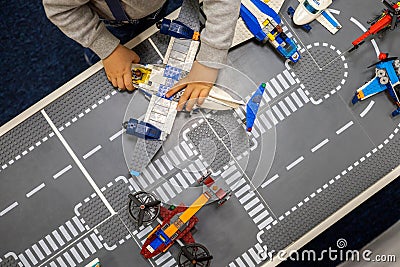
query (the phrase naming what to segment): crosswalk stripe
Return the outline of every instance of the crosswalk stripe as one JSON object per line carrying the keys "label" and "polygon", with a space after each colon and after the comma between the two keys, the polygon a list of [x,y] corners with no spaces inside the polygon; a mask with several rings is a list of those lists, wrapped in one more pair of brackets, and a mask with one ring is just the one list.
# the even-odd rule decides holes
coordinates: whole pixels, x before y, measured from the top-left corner
{"label": "crosswalk stripe", "polygon": [[167,171],[159,159],[156,159],[158,160],[154,161],[154,163],[159,169],[164,176],[167,172]]}
{"label": "crosswalk stripe", "polygon": [[141,189],[133,179],[134,178],[130,178],[129,181],[134,188],[135,190],[135,192],[137,192],[141,191]]}
{"label": "crosswalk stripe", "polygon": [[185,151],[188,156],[190,157],[194,154],[193,153],[189,147],[186,142],[182,141],[184,142],[181,142],[181,144]]}
{"label": "crosswalk stripe", "polygon": [[283,90],[274,77],[273,79],[272,77],[271,82],[272,84],[278,93],[279,94],[283,93]]}
{"label": "crosswalk stripe", "polygon": [[85,259],[89,257],[90,256],[87,251],[84,247],[82,243],[80,241],[77,245],[78,248],[84,257]]}
{"label": "crosswalk stripe", "polygon": [[264,101],[267,103],[271,101],[271,100],[268,95],[269,94],[264,93],[263,96]]}
{"label": "crosswalk stripe", "polygon": [[259,129],[261,134],[264,134],[266,131],[261,124],[257,118],[255,121],[255,125],[257,128],[258,129]]}
{"label": "crosswalk stripe", "polygon": [[136,180],[139,181],[139,182],[143,188],[146,188],[147,186],[147,184],[144,178],[145,177],[139,176],[138,176]]}
{"label": "crosswalk stripe", "polygon": [[245,185],[245,186],[240,189],[240,190],[235,193],[235,194],[238,198],[242,195],[247,191],[251,188],[250,187],[249,185]]}
{"label": "crosswalk stripe", "polygon": [[43,260],[45,258],[43,254],[40,250],[36,244],[35,243],[32,247],[36,254],[39,258],[39,260]]}
{"label": "crosswalk stripe", "polygon": [[23,254],[18,255],[19,258],[22,262],[24,266],[25,267],[29,267],[31,266],[28,262]]}
{"label": "crosswalk stripe", "polygon": [[297,91],[300,95],[304,102],[307,103],[309,102],[309,99],[301,88],[300,88],[298,89],[297,90]]}
{"label": "crosswalk stripe", "polygon": [[233,184],[234,185],[230,188],[234,191],[236,191],[239,187],[240,189],[241,184],[242,186],[244,182],[245,184],[245,181],[243,177],[242,179],[240,179],[237,183]]}
{"label": "crosswalk stripe", "polygon": [[38,242],[48,257],[50,255],[51,253],[51,252],[47,245],[46,244],[43,240],[41,240]]}
{"label": "crosswalk stripe", "polygon": [[243,175],[239,172],[237,172],[235,173],[230,177],[227,179],[226,178],[226,183],[229,185],[235,181]]}
{"label": "crosswalk stripe", "polygon": [[56,239],[60,246],[63,246],[65,243],[62,239],[58,232],[55,230],[52,232],[53,235]]}
{"label": "crosswalk stripe", "polygon": [[282,74],[278,74],[280,75],[277,75],[277,77],[279,81],[283,86],[285,90],[289,88],[290,87],[289,85],[283,77]]}
{"label": "crosswalk stripe", "polygon": [[266,111],[267,115],[273,123],[274,125],[278,124],[278,121],[277,120],[272,113],[273,112],[269,109]]}
{"label": "crosswalk stripe", "polygon": [[152,226],[150,225],[148,226],[140,232],[137,235],[138,238],[141,239],[153,230]]}
{"label": "crosswalk stripe", "polygon": [[69,251],[71,251],[74,257],[78,263],[81,263],[83,260],[74,247]]}
{"label": "crosswalk stripe", "polygon": [[237,258],[236,261],[240,267],[247,267],[243,262],[241,259],[242,258]]}
{"label": "crosswalk stripe", "polygon": [[147,180],[150,184],[154,183],[154,178],[153,180],[152,176],[147,169],[144,169],[142,173],[141,172],[141,177],[144,178],[148,179]]}
{"label": "crosswalk stripe", "polygon": [[258,132],[255,128],[256,127],[253,127],[252,132],[251,132],[254,137],[257,138],[260,136]]}
{"label": "crosswalk stripe", "polygon": [[284,120],[284,116],[283,115],[280,111],[276,105],[275,104],[272,108],[272,109],[281,121]]}
{"label": "crosswalk stripe", "polygon": [[161,267],[170,267],[174,265],[175,265],[176,262],[175,259],[171,258],[173,259],[171,259],[166,263]]}
{"label": "crosswalk stripe", "polygon": [[243,197],[244,198],[239,199],[239,202],[242,204],[246,203],[248,200],[254,196],[255,196],[255,193],[254,192],[250,192]]}
{"label": "crosswalk stripe", "polygon": [[261,262],[260,258],[255,251],[254,248],[251,248],[250,247],[249,252],[253,259],[256,263],[256,264],[260,264]]}
{"label": "crosswalk stripe", "polygon": [[263,229],[273,221],[273,219],[274,218],[270,217],[268,219],[264,221],[260,224],[259,223],[258,227],[260,230]]}
{"label": "crosswalk stripe", "polygon": [[26,252],[25,253],[33,264],[34,265],[36,265],[38,262],[31,251],[28,249],[24,251]]}
{"label": "crosswalk stripe", "polygon": [[71,257],[68,253],[69,252],[67,252],[63,253],[63,255],[64,257],[70,265],[71,267],[75,267],[76,265],[72,258]]}
{"label": "crosswalk stripe", "polygon": [[161,198],[162,198],[164,202],[167,202],[169,200],[165,193],[164,192],[161,187],[158,187],[156,190]]}
{"label": "crosswalk stripe", "polygon": [[272,127],[272,126],[267,119],[264,114],[261,114],[260,117],[261,121],[264,123],[267,128],[267,129],[271,129]]}
{"label": "crosswalk stripe", "polygon": [[297,109],[295,105],[293,103],[289,97],[285,97],[285,101],[289,106],[294,113]]}
{"label": "crosswalk stripe", "polygon": [[298,106],[298,107],[302,107],[303,105],[299,98],[298,97],[295,93],[294,91],[293,93],[291,93],[292,98],[293,98]]}
{"label": "crosswalk stripe", "polygon": [[176,195],[173,191],[171,187],[169,186],[168,182],[167,182],[163,184],[164,187],[168,193],[171,197],[171,199],[175,197]]}
{"label": "crosswalk stripe", "polygon": [[67,229],[65,229],[64,225],[62,225],[59,227],[57,228],[60,229],[61,232],[67,241],[70,241],[72,239],[70,235],[68,234]]}
{"label": "crosswalk stripe", "polygon": [[283,101],[281,101],[278,103],[281,108],[287,117],[288,116],[291,114],[287,107],[286,106]]}
{"label": "crosswalk stripe", "polygon": [[182,175],[181,175],[179,172],[176,176],[181,185],[185,188],[185,189],[189,187]]}
{"label": "crosswalk stripe", "polygon": [[262,210],[264,207],[264,206],[261,202],[259,205],[249,212],[249,216],[252,217]]}
{"label": "crosswalk stripe", "polygon": [[90,236],[94,242],[95,244],[98,248],[99,249],[101,249],[103,246],[97,236],[96,236],[93,232]]}
{"label": "crosswalk stripe", "polygon": [[173,170],[174,167],[173,166],[169,159],[167,158],[165,154],[161,156],[161,158],[169,170]]}
{"label": "crosswalk stripe", "polygon": [[48,242],[52,248],[54,252],[55,251],[58,249],[58,248],[54,241],[53,240],[48,234],[45,238]]}
{"label": "crosswalk stripe", "polygon": [[167,155],[168,155],[171,160],[172,158],[172,162],[176,165],[179,165],[180,161],[178,159],[175,155],[173,151],[174,150],[169,150],[171,151],[168,151]]}
{"label": "crosswalk stripe", "polygon": [[256,204],[260,202],[261,201],[257,198],[255,198],[252,200],[244,206],[245,210],[247,211],[251,208]]}
{"label": "crosswalk stripe", "polygon": [[67,226],[70,231],[73,235],[75,238],[78,234],[78,233],[74,227],[73,227],[72,223],[68,220],[66,223]]}
{"label": "crosswalk stripe", "polygon": [[61,267],[67,267],[67,266],[61,257],[58,257],[57,260]]}
{"label": "crosswalk stripe", "polygon": [[236,108],[236,112],[239,116],[242,121],[246,116],[243,114],[243,112],[241,108],[238,108],[237,110]]}
{"label": "crosswalk stripe", "polygon": [[194,163],[195,163],[195,166],[196,164],[198,168],[197,171],[201,173],[201,172],[205,173],[206,169],[206,168],[203,163],[200,159],[196,159]]}
{"label": "crosswalk stripe", "polygon": [[272,88],[271,86],[267,81],[265,91],[269,93],[272,98],[275,98],[277,95],[273,89]]}
{"label": "crosswalk stripe", "polygon": [[294,85],[296,83],[294,79],[291,74],[290,74],[288,70],[284,70],[283,73],[290,83],[292,85]]}
{"label": "crosswalk stripe", "polygon": [[195,181],[188,170],[184,169],[183,172],[183,173],[188,180],[189,182],[189,184],[193,184]]}
{"label": "crosswalk stripe", "polygon": [[53,260],[50,264],[51,267],[57,267],[57,266]]}
{"label": "crosswalk stripe", "polygon": [[222,173],[221,172],[221,177],[224,178],[225,178],[231,174],[232,172],[236,170],[236,166],[234,165],[231,166],[226,170]]}
{"label": "crosswalk stripe", "polygon": [[77,217],[78,216],[74,216],[72,219],[75,224],[82,233],[83,231],[84,233],[85,229],[81,222]]}
{"label": "crosswalk stripe", "polygon": [[255,266],[253,262],[250,258],[246,252],[242,254],[242,256],[245,261],[249,267],[255,267]]}
{"label": "crosswalk stripe", "polygon": [[182,192],[182,189],[181,188],[174,178],[172,177],[170,180],[170,182],[173,187],[177,192],[178,194]]}
{"label": "crosswalk stripe", "polygon": [[169,258],[170,256],[169,254],[165,253],[166,254],[162,254],[161,257],[160,257],[156,260],[155,261],[156,265],[159,265]]}
{"label": "crosswalk stripe", "polygon": [[235,267],[237,266],[233,263],[231,263],[230,262],[229,267]]}
{"label": "crosswalk stripe", "polygon": [[185,155],[181,149],[177,146],[173,149],[177,152],[177,153],[181,160],[181,161],[185,161],[187,159]]}
{"label": "crosswalk stripe", "polygon": [[[151,175],[155,177],[155,179],[159,179],[161,176],[156,169],[153,164],[149,164],[148,167],[148,168],[151,173]],[[156,159],[155,163],[157,161]]]}
{"label": "crosswalk stripe", "polygon": [[269,214],[267,210],[264,210],[263,212],[253,219],[253,220],[256,224],[264,218]]}
{"label": "crosswalk stripe", "polygon": [[89,250],[90,250],[91,254],[93,254],[97,251],[96,250],[88,238],[86,238],[83,240]]}

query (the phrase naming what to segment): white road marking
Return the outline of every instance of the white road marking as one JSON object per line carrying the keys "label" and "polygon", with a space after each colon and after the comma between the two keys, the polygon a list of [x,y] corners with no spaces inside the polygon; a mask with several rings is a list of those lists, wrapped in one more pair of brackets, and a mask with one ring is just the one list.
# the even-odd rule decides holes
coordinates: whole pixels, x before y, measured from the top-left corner
{"label": "white road marking", "polygon": [[85,160],[94,154],[102,148],[102,147],[103,146],[99,145],[97,146],[91,150],[83,156],[83,160],[84,158]]}
{"label": "white road marking", "polygon": [[263,212],[253,219],[253,220],[256,224],[264,218],[269,214],[267,210],[264,210]]}
{"label": "white road marking", "polygon": [[276,105],[275,104],[272,108],[272,109],[281,121],[284,120],[284,116],[283,115],[280,111]]}
{"label": "white road marking", "polygon": [[91,254],[93,254],[97,251],[96,250],[93,246],[89,239],[87,238],[86,238],[83,240],[89,250],[90,250]]}
{"label": "white road marking", "polygon": [[162,254],[161,257],[160,257],[155,261],[156,265],[159,265],[163,262],[167,260],[170,256],[171,255],[169,255],[165,253],[166,254]]}
{"label": "white road marking", "polygon": [[299,88],[298,90],[297,88],[297,91],[305,103],[308,103],[309,101],[309,99],[306,95],[303,90]]}
{"label": "white road marking", "polygon": [[261,263],[260,256],[258,256],[254,249],[255,248],[250,248],[249,251],[250,254],[257,264],[260,264]]}
{"label": "white road marking", "polygon": [[83,260],[75,248],[74,247],[69,251],[71,251],[74,257],[78,263],[81,263]]}
{"label": "white road marking", "polygon": [[188,156],[190,157],[194,154],[193,153],[189,147],[188,147],[187,143],[183,141],[182,143],[181,141],[181,144]]}
{"label": "white road marking", "polygon": [[289,72],[288,70],[284,70],[283,73],[285,76],[289,81],[291,85],[294,85],[296,83],[292,76]]}
{"label": "white road marking", "polygon": [[161,156],[161,158],[169,170],[173,170],[174,168],[172,165],[172,164],[168,158],[167,158],[165,154]]}
{"label": "white road marking", "polygon": [[50,267],[57,267],[57,266],[53,260],[50,264]]}
{"label": "white road marking", "polygon": [[241,186],[245,183],[245,182],[244,178],[241,178],[240,180],[233,185],[231,187],[232,190],[235,191]]}
{"label": "white road marking", "polygon": [[89,257],[90,256],[87,251],[84,247],[80,241],[77,245],[78,248],[84,257],[85,259]]}
{"label": "white road marking", "polygon": [[130,178],[129,181],[134,188],[135,190],[135,192],[141,191],[141,189],[133,179],[134,178]]}
{"label": "white road marking", "polygon": [[52,232],[53,236],[55,237],[60,246],[63,246],[65,243],[62,239],[58,232],[55,230],[53,231]]}
{"label": "white road marking", "polygon": [[176,265],[176,262],[174,258],[172,258],[166,263],[161,267],[170,267]]}
{"label": "white road marking", "polygon": [[263,188],[264,188],[278,178],[280,177],[278,176],[280,175],[276,174],[275,175],[266,181],[260,186]]}
{"label": "white road marking", "polygon": [[298,106],[298,107],[302,107],[303,105],[303,104],[295,93],[293,93],[295,92],[291,93],[292,98],[293,98]]}
{"label": "white road marking", "polygon": [[338,10],[329,8],[328,10],[332,13],[335,14],[340,15],[341,12]]}
{"label": "white road marking", "polygon": [[19,254],[21,255],[18,255],[18,257],[22,262],[24,267],[29,267],[31,266],[28,262],[23,254]]}
{"label": "white road marking", "polygon": [[232,172],[236,170],[236,166],[233,165],[231,166],[221,174],[221,177],[224,178],[228,177]]}
{"label": "white road marking", "polygon": [[172,198],[174,198],[176,195],[173,191],[171,187],[170,187],[168,183],[169,182],[163,184],[163,185],[166,190],[171,197]]}
{"label": "white road marking", "polygon": [[247,267],[243,262],[241,259],[242,258],[237,258],[236,261],[238,263],[239,267]]}
{"label": "white road marking", "polygon": [[182,190],[180,186],[174,178],[175,177],[173,177],[169,179],[170,182],[173,187],[177,192],[178,194],[182,192]]}
{"label": "white road marking", "polygon": [[44,187],[46,186],[44,185],[46,184],[42,183],[40,185],[36,187],[32,190],[26,194],[27,199],[28,198],[32,196],[32,195],[36,193]]}
{"label": "white road marking", "polygon": [[286,106],[283,101],[281,101],[278,103],[281,108],[287,117],[288,116],[291,114],[291,113]]}
{"label": "white road marking", "polygon": [[247,254],[246,252],[242,254],[243,259],[244,259],[249,267],[255,267],[254,263],[253,262]]}
{"label": "white road marking", "polygon": [[90,236],[94,242],[95,244],[98,248],[99,249],[101,249],[103,246],[97,236],[96,236],[93,232]]}
{"label": "white road marking", "polygon": [[150,37],[147,39],[157,53],[164,62],[164,57],[163,55],[160,51],[156,45],[152,40]]}
{"label": "white road marking", "polygon": [[271,86],[267,81],[266,85],[266,89],[265,87],[266,92],[268,92],[272,98],[275,98],[277,95],[273,89],[272,88]]}
{"label": "white road marking", "polygon": [[114,140],[121,135],[124,131],[124,129],[121,129],[121,130],[117,132],[113,135],[110,137],[109,136],[109,141],[113,141]]}
{"label": "white road marking", "polygon": [[0,212],[0,217],[4,215],[10,211],[17,206],[18,206],[18,202],[15,202],[13,203],[6,208]]}
{"label": "white road marking", "polygon": [[249,216],[252,217],[262,210],[263,208],[264,210],[264,206],[261,202],[258,206],[249,212]]}
{"label": "white road marking", "polygon": [[182,151],[177,145],[174,149],[177,153],[181,160],[184,161],[186,160],[186,156],[185,155]]}
{"label": "white road marking", "polygon": [[226,178],[226,183],[229,185],[236,181],[238,178],[242,177],[242,174],[239,172],[237,172],[235,173],[227,179]]}
{"label": "white road marking", "polygon": [[368,113],[375,103],[372,99],[371,101],[365,109],[360,113],[360,117],[363,117]]}
{"label": "white road marking", "polygon": [[163,175],[167,174],[167,171],[160,160],[157,159],[154,163],[160,170]]}
{"label": "white road marking", "polygon": [[315,153],[313,152],[315,152],[323,146],[329,142],[329,139],[325,139],[310,150],[312,151],[311,152]]}
{"label": "white road marking", "polygon": [[150,225],[149,225],[140,232],[137,235],[138,238],[141,239],[153,230],[152,226]]}
{"label": "white road marking", "polygon": [[295,105],[293,103],[289,97],[285,97],[285,101],[289,106],[294,113],[297,109]]}
{"label": "white road marking", "polygon": [[251,191],[249,191],[243,198],[239,199],[240,204],[244,204],[245,203],[250,199],[255,196],[255,193]]}
{"label": "white road marking", "polygon": [[158,187],[156,190],[164,202],[167,202],[169,199],[162,189],[161,187]]}
{"label": "white road marking", "polygon": [[46,254],[47,256],[51,255],[51,251],[50,250],[46,244],[43,240],[41,240],[38,242]]}
{"label": "white road marking", "polygon": [[61,267],[67,267],[67,266],[61,257],[61,256],[57,258],[57,260]]}
{"label": "white road marking", "polygon": [[245,186],[240,189],[240,190],[235,193],[236,197],[238,197],[238,198],[242,195],[247,191],[251,188],[250,187],[249,185],[245,185]]}
{"label": "white road marking", "polygon": [[43,254],[40,250],[36,244],[35,243],[32,247],[34,251],[39,258],[39,260],[43,260],[45,258]]}
{"label": "white road marking", "polygon": [[270,217],[268,219],[264,221],[260,224],[259,223],[258,227],[260,230],[263,229],[273,221],[273,219],[274,218]]}
{"label": "white road marking", "polygon": [[78,233],[74,227],[73,227],[72,223],[68,220],[66,223],[66,225],[70,231],[73,235],[75,238],[78,234]]}
{"label": "white road marking", "polygon": [[154,179],[153,179],[151,174],[150,174],[145,168],[141,174],[141,177],[144,178],[146,178],[150,183],[150,184],[154,183]]}
{"label": "white road marking", "polygon": [[269,130],[270,128],[271,130],[272,126],[267,119],[263,113],[262,115],[261,113],[260,118],[264,123]]}
{"label": "white road marking", "polygon": [[63,225],[59,227],[59,229],[67,241],[70,241],[72,238],[71,237]]}
{"label": "white road marking", "polygon": [[273,79],[272,77],[271,82],[272,84],[278,93],[279,94],[283,93],[283,90],[274,77]]}
{"label": "white road marking", "polygon": [[175,155],[173,151],[174,150],[169,150],[167,154],[168,154],[169,158],[171,158],[174,164],[179,165],[180,161],[178,159]]}
{"label": "white road marking", "polygon": [[245,210],[247,211],[251,208],[256,204],[260,202],[261,201],[257,198],[255,198],[252,200],[244,206]]}
{"label": "white road marking", "polygon": [[47,235],[45,238],[48,242],[52,248],[54,252],[55,251],[58,249],[58,248],[54,241],[53,240],[50,235]]}
{"label": "white road marking", "polygon": [[56,179],[71,169],[72,167],[73,166],[69,165],[68,166],[64,168],[54,175],[53,176],[54,179]]}
{"label": "white road marking", "polygon": [[73,220],[75,224],[82,233],[83,231],[84,233],[85,229],[81,222],[77,217],[78,216],[75,216],[71,219]]}
{"label": "white road marking", "polygon": [[302,156],[300,157],[293,162],[289,165],[286,167],[287,171],[288,171],[294,167],[302,161],[304,160],[304,157]]}
{"label": "white road marking", "polygon": [[278,76],[277,74],[277,77],[279,81],[283,86],[285,90],[289,88],[290,87],[288,83],[286,81],[280,73]]}
{"label": "white road marking", "polygon": [[188,179],[189,183],[189,184],[193,184],[195,181],[188,170],[185,171],[184,169],[183,172],[186,178]]}
{"label": "white road marking", "polygon": [[[153,164],[151,162],[148,166],[148,168],[155,177],[157,179],[159,179],[161,176],[155,168]],[[155,165],[156,164],[158,159],[155,161]]]}
{"label": "white road marking", "polygon": [[189,187],[182,175],[179,173],[176,175],[176,177],[184,188],[188,188]]}
{"label": "white road marking", "polygon": [[24,251],[26,252],[25,253],[29,258],[33,264],[34,265],[36,265],[38,262],[31,251],[28,249]]}
{"label": "white road marking", "polygon": [[55,133],[66,149],[77,165],[83,174],[90,184],[112,215],[116,214],[116,213],[97,185],[73,151],[69,145],[53,123],[50,118],[45,111],[46,110],[41,110],[42,115],[43,115]]}
{"label": "white road marking", "polygon": [[336,132],[337,135],[339,135],[347,129],[354,124],[353,121],[351,121],[349,122],[338,130]]}
{"label": "white road marking", "polygon": [[63,253],[64,258],[67,260],[71,267],[75,267],[76,265],[72,258],[71,257],[68,253],[69,252],[64,252],[66,253]]}
{"label": "white road marking", "polygon": [[268,116],[273,123],[275,125],[279,124],[278,123],[277,119],[276,119],[272,113],[272,112],[269,108],[266,112]]}

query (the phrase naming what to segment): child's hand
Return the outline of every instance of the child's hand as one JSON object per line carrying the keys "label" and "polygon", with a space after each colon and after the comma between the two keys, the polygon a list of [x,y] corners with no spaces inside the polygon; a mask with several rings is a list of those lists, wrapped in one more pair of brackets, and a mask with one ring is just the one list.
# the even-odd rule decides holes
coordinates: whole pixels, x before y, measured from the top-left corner
{"label": "child's hand", "polygon": [[186,88],[179,100],[177,108],[178,111],[181,111],[186,103],[186,110],[190,112],[195,104],[202,105],[205,99],[208,95],[217,78],[218,74],[218,69],[211,68],[201,64],[199,62],[195,61],[188,76],[178,82],[172,89],[167,92],[166,97],[168,98],[172,96],[181,90]]}
{"label": "child's hand", "polygon": [[138,55],[133,51],[120,44],[117,47],[107,58],[103,59],[103,63],[107,76],[108,80],[112,83],[114,87],[117,87],[121,90],[127,89],[130,91],[134,90],[132,83],[132,76],[131,69],[132,63],[139,63],[140,59]]}

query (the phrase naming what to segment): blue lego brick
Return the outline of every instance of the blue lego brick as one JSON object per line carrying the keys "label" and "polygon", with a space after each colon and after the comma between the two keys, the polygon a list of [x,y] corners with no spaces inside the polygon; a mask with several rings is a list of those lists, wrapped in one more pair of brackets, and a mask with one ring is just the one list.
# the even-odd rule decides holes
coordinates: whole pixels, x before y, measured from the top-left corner
{"label": "blue lego brick", "polygon": [[160,97],[164,97],[166,93],[170,90],[171,87],[169,86],[164,85],[160,85],[158,91],[156,95]]}
{"label": "blue lego brick", "polygon": [[262,96],[265,90],[266,84],[262,83],[254,93],[250,99],[249,100],[246,106],[246,125],[247,131],[251,132],[253,126],[255,121],[256,117],[262,98]]}
{"label": "blue lego brick", "polygon": [[165,68],[164,75],[162,76],[178,81],[180,77],[180,75],[182,71],[181,69],[167,65]]}

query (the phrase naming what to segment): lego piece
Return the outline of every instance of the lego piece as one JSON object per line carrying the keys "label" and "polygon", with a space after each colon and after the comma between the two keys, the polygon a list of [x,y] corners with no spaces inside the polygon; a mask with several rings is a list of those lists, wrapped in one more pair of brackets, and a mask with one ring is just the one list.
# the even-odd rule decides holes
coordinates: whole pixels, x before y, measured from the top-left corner
{"label": "lego piece", "polygon": [[265,90],[266,84],[262,83],[254,93],[249,100],[246,106],[246,127],[248,132],[251,132],[253,126],[256,119],[256,117],[262,98],[262,96]]}
{"label": "lego piece", "polygon": [[136,136],[140,138],[147,139],[153,139],[157,140],[160,138],[161,134],[161,130],[149,123],[148,123],[134,119],[131,118],[129,121],[124,123],[124,127],[126,131],[127,134]]}

